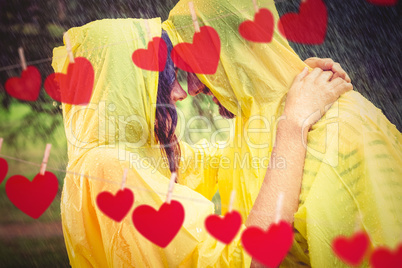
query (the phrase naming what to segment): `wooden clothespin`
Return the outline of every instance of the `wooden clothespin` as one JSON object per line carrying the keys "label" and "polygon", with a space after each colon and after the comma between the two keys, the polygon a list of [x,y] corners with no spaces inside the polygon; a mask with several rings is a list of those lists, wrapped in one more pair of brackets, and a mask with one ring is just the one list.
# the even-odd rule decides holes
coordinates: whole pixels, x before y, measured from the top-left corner
{"label": "wooden clothespin", "polygon": [[148,20],[144,20],[146,30],[148,37],[149,40],[152,40],[153,39],[151,33]]}
{"label": "wooden clothespin", "polygon": [[75,63],[74,56],[72,52],[72,49],[70,40],[67,32],[64,33],[64,38],[66,43],[66,47],[70,61],[70,63]]}
{"label": "wooden clothespin", "polygon": [[259,12],[259,8],[257,2],[257,0],[253,0],[253,5],[256,13],[258,13]]}
{"label": "wooden clothespin", "polygon": [[24,55],[24,51],[22,47],[19,47],[18,50],[19,55],[21,63],[21,66],[23,70],[24,72],[27,68],[26,60]]}
{"label": "wooden clothespin", "polygon": [[281,218],[281,212],[283,204],[284,194],[283,192],[279,192],[281,193],[279,194],[276,208],[276,214],[275,223],[278,224],[280,222]]}
{"label": "wooden clothespin", "polygon": [[3,138],[0,138],[0,152],[2,147],[3,142]]}
{"label": "wooden clothespin", "polygon": [[191,14],[193,23],[195,30],[196,33],[200,32],[200,29],[195,10],[194,5],[192,1],[189,2],[189,7]]}
{"label": "wooden clothespin", "polygon": [[124,190],[127,177],[128,171],[127,167],[126,169],[125,167],[123,177],[122,179],[121,190]]}
{"label": "wooden clothespin", "polygon": [[229,206],[228,211],[229,213],[232,212],[234,200],[235,198],[235,192],[236,194],[235,190],[232,190],[231,193]]}
{"label": "wooden clothespin", "polygon": [[50,154],[51,146],[52,146],[51,144],[47,144],[46,147],[42,163],[40,169],[40,173],[43,177],[45,174],[46,168],[48,160]]}
{"label": "wooden clothespin", "polygon": [[172,172],[170,181],[168,189],[168,191],[166,199],[166,203],[169,204],[171,203],[171,199],[174,186],[175,182],[177,178],[177,174],[176,172]]}

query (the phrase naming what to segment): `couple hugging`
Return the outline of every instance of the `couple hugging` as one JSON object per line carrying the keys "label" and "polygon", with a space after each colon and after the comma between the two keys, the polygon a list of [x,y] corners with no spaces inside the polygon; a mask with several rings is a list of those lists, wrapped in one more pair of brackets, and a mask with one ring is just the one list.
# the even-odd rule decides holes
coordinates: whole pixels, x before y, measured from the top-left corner
{"label": "couple hugging", "polygon": [[[282,219],[294,225],[294,243],[281,265],[285,267],[311,266],[316,267],[338,267],[344,265],[334,254],[331,247],[333,239],[340,235],[350,236],[354,233],[357,218],[359,227],[369,234],[371,245],[395,248],[399,242],[402,230],[402,164],[401,134],[379,110],[352,88],[349,78],[339,65],[328,59],[310,58],[303,63],[275,28],[271,43],[255,43],[245,40],[238,32],[239,25],[244,21],[253,19],[255,12],[250,0],[194,0],[199,24],[213,27],[219,35],[221,46],[218,67],[214,74],[187,74],[187,92],[177,82],[177,69],[169,56],[173,46],[184,42],[193,43],[194,28],[187,0],[180,0],[170,13],[168,20],[162,23],[159,19],[143,19],[118,19],[97,21],[69,30],[74,56],[87,58],[93,65],[95,76],[92,98],[87,106],[63,104],[63,114],[68,146],[68,173],[64,181],[61,204],[63,232],[70,262],[73,267],[246,267],[260,265],[244,251],[239,235],[247,226],[257,226],[265,230],[274,222],[278,196],[283,193]],[[193,95],[201,93],[212,95],[223,117],[234,118],[234,136],[225,146],[203,143],[198,146],[191,146],[179,140],[175,133],[178,116],[173,104],[187,97],[187,93]],[[136,207],[146,204],[158,210],[164,202],[172,171],[178,174],[172,198],[183,205],[185,212],[184,223],[174,239],[164,248],[154,245],[134,228],[131,214]],[[206,232],[204,225],[205,218],[215,212],[211,199],[218,189],[221,197],[223,216],[228,210],[232,190],[236,193],[232,208],[241,214],[243,221],[242,229],[230,244],[221,243]],[[96,203],[97,194],[104,191],[115,193],[120,189],[121,179],[126,168],[128,172],[126,186],[134,192],[135,200],[132,209],[121,222],[114,221],[101,212]],[[168,57],[164,70],[160,72],[143,70],[132,62],[132,52],[148,46],[147,26],[153,37],[161,37],[167,43]],[[69,63],[65,47],[55,48],[52,64],[56,72],[65,72]],[[263,159],[275,155],[286,159],[286,167],[281,169],[248,163],[248,159]],[[133,153],[144,159],[164,159],[168,165],[142,166],[130,166],[129,155]],[[259,2],[261,8],[269,9],[277,22],[278,16],[273,0]],[[213,159],[226,159],[224,164],[207,164]],[[235,156],[246,161],[244,166],[236,165]]]}

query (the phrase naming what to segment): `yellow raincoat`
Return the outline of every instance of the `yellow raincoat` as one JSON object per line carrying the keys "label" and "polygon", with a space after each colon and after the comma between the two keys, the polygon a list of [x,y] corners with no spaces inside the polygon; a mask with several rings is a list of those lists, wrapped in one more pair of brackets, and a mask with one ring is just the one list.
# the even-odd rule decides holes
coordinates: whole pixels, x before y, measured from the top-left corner
{"label": "yellow raincoat", "polygon": [[[245,254],[240,243],[240,233],[229,246],[216,241],[204,229],[204,221],[207,216],[214,213],[213,203],[187,186],[176,184],[173,195],[173,200],[178,200],[184,206],[185,214],[184,224],[175,238],[166,248],[160,248],[143,237],[135,228],[132,221],[132,211],[139,205],[146,204],[158,209],[165,202],[170,176],[168,166],[155,143],[153,129],[155,117],[155,105],[157,96],[158,72],[146,71],[134,65],[131,58],[132,53],[139,48],[146,48],[149,40],[144,20],[130,19],[96,21],[68,31],[75,57],[85,57],[92,63],[95,74],[93,93],[90,103],[85,106],[63,104],[63,110],[65,129],[68,142],[68,173],[65,177],[61,203],[61,211],[63,232],[70,262],[73,267],[205,267],[209,266],[224,267],[246,267],[250,265],[251,258]],[[129,169],[126,185],[134,192],[135,200],[133,207],[121,223],[117,223],[103,214],[96,205],[97,195],[104,190],[115,194],[120,188],[124,167]],[[210,168],[203,170],[193,164],[186,170],[181,170],[186,177],[182,181],[210,198],[206,190],[216,187],[216,171]],[[53,65],[55,72],[66,72],[69,62],[65,47],[54,48]],[[182,143],[183,156],[192,160],[209,155],[214,154],[215,149],[194,149]],[[148,20],[151,36],[161,36],[161,19]]]}
{"label": "yellow raincoat", "polygon": [[[352,91],[341,97],[318,123],[314,125],[308,136],[308,146],[298,212],[294,215],[295,243],[290,253],[282,265],[286,267],[309,265],[316,267],[336,267],[345,266],[331,251],[332,240],[339,235],[349,236],[353,234],[358,214],[362,217],[360,227],[368,232],[373,246],[385,245],[394,248],[401,238],[402,226],[402,135],[379,110],[356,91]],[[306,66],[291,48],[285,38],[280,35],[277,26],[279,17],[273,0],[258,1],[259,8],[268,8],[275,17],[275,28],[272,41],[268,43],[254,43],[246,40],[239,34],[238,27],[244,21],[254,19],[255,11],[251,0],[193,0],[200,26],[209,25],[218,32],[221,42],[221,53],[217,72],[213,75],[197,75],[227,109],[236,115],[234,132],[222,154],[222,159],[218,173],[218,185],[222,203],[222,214],[227,210],[232,189],[236,190],[235,209],[240,210],[244,219],[248,215],[257,196],[268,166],[269,155],[274,144],[277,121],[282,114],[287,92],[296,76]],[[188,5],[189,0],[181,0],[171,11],[168,19],[163,25],[174,45],[184,42],[193,43],[194,28]],[[270,165],[274,168],[286,168],[286,158],[273,155]]]}

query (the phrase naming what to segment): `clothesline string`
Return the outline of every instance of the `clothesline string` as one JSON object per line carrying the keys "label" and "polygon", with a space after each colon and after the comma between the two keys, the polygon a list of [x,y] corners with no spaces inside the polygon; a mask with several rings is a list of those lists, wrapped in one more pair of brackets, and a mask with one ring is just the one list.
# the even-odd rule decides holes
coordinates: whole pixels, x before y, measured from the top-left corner
{"label": "clothesline string", "polygon": [[[138,37],[130,40],[126,40],[122,42],[118,42],[98,47],[94,49],[89,50],[93,51],[97,49],[101,49],[106,47],[127,43],[127,41],[135,41],[140,39],[144,37],[142,35]],[[40,64],[53,61],[52,60],[52,58],[45,58],[41,59],[32,61],[27,61],[26,63],[27,65],[31,65]],[[15,69],[21,68],[21,64],[19,63],[17,64],[16,64],[0,67],[0,72],[3,71],[7,71]],[[236,14],[231,13],[227,13],[204,21],[207,22],[212,21],[230,16],[235,16]],[[184,26],[174,28],[178,30],[183,29],[190,27],[193,27],[193,24],[189,24]],[[248,11],[254,9],[252,6],[251,7],[242,9],[238,11],[243,12]],[[284,2],[289,0],[277,0],[274,2]],[[67,56],[67,52],[66,50],[66,54]],[[61,58],[63,57],[58,57]]]}
{"label": "clothesline string", "polygon": [[[47,170],[60,172],[76,176],[78,175],[85,178],[98,181],[103,182],[114,184],[117,186],[116,189],[119,189],[121,185],[121,182],[112,181],[106,179],[79,173],[62,169],[55,168],[47,166]],[[39,168],[42,165],[35,162],[32,162],[14,157],[2,154],[0,154],[0,157],[16,161],[35,166]],[[134,186],[126,183],[126,188],[128,188],[141,191],[145,191],[151,193],[156,193],[159,195],[164,197],[166,194],[166,192],[161,192],[150,190],[142,187]],[[177,194],[172,194],[172,197],[178,199],[182,199],[205,204],[211,204],[212,201],[206,201],[189,197],[185,197]],[[269,215],[266,213],[256,211],[256,213],[263,215]],[[237,211],[246,212],[246,210],[242,209],[236,208]],[[222,205],[221,203],[220,207],[229,208],[229,205]],[[215,203],[215,207],[219,207],[216,205]]]}
{"label": "clothesline string", "polygon": [[[47,166],[47,170],[56,171],[68,174],[74,175],[78,175],[85,178],[113,184],[117,185],[116,189],[120,189],[121,182],[112,181],[97,177],[70,171],[51,167]],[[39,168],[42,165],[35,162],[32,162],[14,157],[6,155],[0,154],[0,157],[16,161],[35,166]],[[135,190],[144,191],[151,193],[156,193],[161,196],[165,198],[166,192],[160,192],[147,189],[142,187],[134,186],[129,184],[125,184],[126,188],[135,189]],[[211,204],[212,201],[206,201],[189,197],[181,196],[176,194],[172,194],[172,198],[179,199],[187,200],[189,201],[207,204]],[[259,211],[254,212],[261,215],[269,216],[270,214]],[[247,212],[245,209],[237,208],[234,210],[241,212]],[[224,205],[220,204],[220,207],[229,208],[229,205]],[[318,220],[314,220],[316,223],[323,222]],[[214,204],[217,209],[218,205]],[[273,215],[276,213],[274,212],[271,214]],[[357,212],[360,213],[362,212]]]}
{"label": "clothesline string", "polygon": [[[114,184],[117,186],[121,186],[121,182],[112,181],[106,179],[88,175],[62,169],[47,166],[47,170],[60,172],[76,176],[78,175],[79,176],[84,177],[88,179]],[[0,157],[20,162],[34,166],[39,167],[42,165],[37,163],[36,163],[10,156],[2,154],[0,154]],[[153,191],[150,190],[142,187],[134,186],[126,183],[126,187],[131,188],[136,190],[145,191],[152,193],[154,192],[162,196],[165,196],[166,194],[165,192],[161,192]],[[179,195],[173,194],[172,196],[176,198],[185,199],[195,202],[205,203],[206,204],[210,204],[210,201],[205,201],[188,197],[181,196]]]}

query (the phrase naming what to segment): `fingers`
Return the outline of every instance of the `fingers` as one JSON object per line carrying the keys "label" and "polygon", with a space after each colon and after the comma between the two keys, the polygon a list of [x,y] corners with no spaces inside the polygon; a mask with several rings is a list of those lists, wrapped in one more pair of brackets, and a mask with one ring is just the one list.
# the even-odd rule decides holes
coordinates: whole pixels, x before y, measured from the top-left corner
{"label": "fingers", "polygon": [[324,71],[320,74],[319,79],[324,82],[330,81],[334,74],[332,71]]}
{"label": "fingers", "polygon": [[338,77],[340,77],[350,84],[351,80],[349,76],[343,69],[339,63],[335,62],[330,58],[322,58],[312,57],[307,59],[304,62],[312,68],[319,68],[323,70],[324,71],[331,71],[335,73],[334,77],[331,79],[334,79]]}
{"label": "fingers", "polygon": [[328,58],[322,58],[313,57],[306,59],[304,62],[312,68],[319,68],[323,70],[331,70],[332,66],[334,62],[332,59]]}
{"label": "fingers", "polygon": [[295,77],[295,81],[293,82],[300,82],[309,74],[308,69],[309,68],[305,67],[302,72]]}
{"label": "fingers", "polygon": [[321,74],[323,72],[322,69],[318,68],[314,68],[314,70],[310,72],[306,78],[307,79],[313,81],[317,80],[318,78]]}
{"label": "fingers", "polygon": [[308,66],[312,68],[316,68],[317,67],[316,65],[318,64],[316,64],[318,60],[320,60],[319,58],[315,57],[311,57],[309,58],[304,61]]}
{"label": "fingers", "polygon": [[336,75],[336,77],[340,77],[346,81],[346,82],[350,83],[351,81],[350,77],[347,74],[343,69],[340,64],[335,62],[332,66],[332,69],[331,69]]}
{"label": "fingers", "polygon": [[346,74],[345,81],[349,83],[351,83],[351,79],[347,73]]}
{"label": "fingers", "polygon": [[340,77],[339,73],[337,73],[335,72],[332,78],[332,79],[336,79],[336,78]]}
{"label": "fingers", "polygon": [[333,79],[329,82],[329,86],[332,88],[334,88],[340,85],[341,84],[346,83],[346,81],[339,77],[335,78],[336,79],[332,78]]}
{"label": "fingers", "polygon": [[338,85],[334,88],[334,90],[339,96],[353,89],[353,85],[351,83],[347,83],[346,82],[342,83]]}

